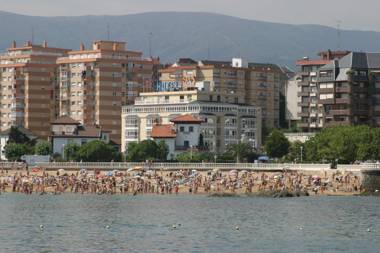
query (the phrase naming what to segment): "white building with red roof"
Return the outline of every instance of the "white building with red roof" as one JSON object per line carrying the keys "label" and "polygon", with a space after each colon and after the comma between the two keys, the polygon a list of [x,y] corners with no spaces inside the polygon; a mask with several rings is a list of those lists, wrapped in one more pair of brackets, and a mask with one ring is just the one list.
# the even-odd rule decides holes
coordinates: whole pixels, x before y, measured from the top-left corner
{"label": "white building with red roof", "polygon": [[[122,152],[127,152],[128,145],[132,142],[137,142],[149,139],[165,139],[171,146],[174,140],[174,146],[169,147],[175,153],[182,149],[184,151],[201,146],[211,152],[220,153],[225,152],[229,145],[238,144],[242,139],[242,135],[255,148],[260,148],[261,144],[261,135],[262,123],[261,108],[242,104],[233,104],[211,101],[207,102],[198,98],[203,95],[196,90],[181,91],[141,93],[139,97],[135,100],[135,104],[124,106],[122,112]],[[173,129],[169,129],[169,125],[173,125]],[[175,133],[171,130],[175,129]]]}

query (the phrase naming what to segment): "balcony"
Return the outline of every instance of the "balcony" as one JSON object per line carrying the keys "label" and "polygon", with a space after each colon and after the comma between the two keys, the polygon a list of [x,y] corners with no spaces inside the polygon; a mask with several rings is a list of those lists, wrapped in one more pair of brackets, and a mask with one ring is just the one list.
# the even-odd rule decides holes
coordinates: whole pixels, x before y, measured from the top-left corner
{"label": "balcony", "polygon": [[309,117],[309,112],[298,112],[297,115],[299,117]]}
{"label": "balcony", "polygon": [[325,127],[329,127],[342,126],[347,126],[351,125],[351,122],[349,121],[327,121],[329,122],[325,122]]}
{"label": "balcony", "polygon": [[298,102],[298,104],[297,105],[302,107],[303,106],[309,106],[310,104],[310,102],[309,101],[306,101],[302,102]]}
{"label": "balcony", "polygon": [[355,115],[362,116],[368,116],[369,115],[369,111],[367,110],[356,110],[352,113]]}
{"label": "balcony", "polygon": [[339,93],[350,93],[351,92],[351,88],[349,87],[336,87],[336,92]]}
{"label": "balcony", "polygon": [[309,92],[307,91],[304,91],[296,93],[298,94],[298,97],[309,96]]}
{"label": "balcony", "polygon": [[350,104],[350,102],[351,102],[349,98],[336,98],[336,104]]}
{"label": "balcony", "polygon": [[296,125],[300,128],[309,128],[309,123],[307,123],[301,122]]}
{"label": "balcony", "polygon": [[320,88],[319,92],[322,94],[329,93],[334,93],[334,88]]}
{"label": "balcony", "polygon": [[335,102],[335,100],[333,99],[321,99],[317,102],[320,104],[334,104]]}
{"label": "balcony", "polygon": [[309,87],[309,82],[305,81],[300,81],[296,84],[299,86],[305,86]]}
{"label": "balcony", "polygon": [[347,79],[351,80],[353,82],[364,82],[368,81],[368,77],[367,76],[363,76],[355,75],[357,76],[352,76]]}
{"label": "balcony", "polygon": [[351,113],[349,109],[342,109],[340,110],[331,110],[326,114],[329,116],[349,116]]}

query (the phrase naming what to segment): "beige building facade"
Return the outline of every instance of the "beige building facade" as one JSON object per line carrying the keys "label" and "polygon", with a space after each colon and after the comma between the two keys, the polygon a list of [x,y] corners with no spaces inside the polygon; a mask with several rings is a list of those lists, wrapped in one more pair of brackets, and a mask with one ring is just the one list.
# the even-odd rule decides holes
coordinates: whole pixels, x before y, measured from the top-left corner
{"label": "beige building facade", "polygon": [[26,42],[23,46],[17,47],[16,42],[13,42],[11,47],[5,53],[0,56],[0,95],[1,99],[0,112],[0,129],[3,131],[13,126],[25,127],[40,137],[47,138],[50,134],[50,122],[55,118],[55,104],[54,100],[55,96],[55,75],[57,68],[56,62],[57,58],[66,55],[69,50],[65,49],[48,47],[46,41],[41,45],[35,45],[30,42]]}
{"label": "beige building facade", "polygon": [[271,64],[261,64],[253,63],[245,64],[242,59],[235,58],[231,62],[213,61],[206,60],[197,62],[191,59],[180,59],[178,62],[159,71],[160,77],[159,76],[160,83],[155,87],[157,91],[172,90],[188,90],[197,89],[205,95],[200,99],[205,102],[217,102],[241,105],[243,104],[250,105],[262,108],[262,115],[263,125],[269,129],[279,127],[279,122],[280,104],[279,99],[281,87],[285,85],[283,76],[285,75],[278,66]]}
{"label": "beige building facade", "polygon": [[60,116],[69,116],[82,124],[90,126],[95,125],[99,126],[105,131],[110,132],[110,139],[115,143],[120,144],[120,118],[122,106],[133,103],[135,98],[143,91],[151,91],[155,76],[154,72],[158,65],[158,60],[154,59],[146,59],[142,58],[142,53],[127,50],[125,42],[109,41],[97,41],[92,44],[92,49],[86,50],[82,43],[79,50],[69,52],[67,57],[62,57],[57,60],[58,67],[58,82],[56,87],[58,112]]}

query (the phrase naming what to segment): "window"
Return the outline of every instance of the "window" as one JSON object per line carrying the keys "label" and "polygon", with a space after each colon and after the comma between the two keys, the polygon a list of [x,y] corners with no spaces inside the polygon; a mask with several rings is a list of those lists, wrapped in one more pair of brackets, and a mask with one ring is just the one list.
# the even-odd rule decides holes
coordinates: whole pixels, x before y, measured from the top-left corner
{"label": "window", "polygon": [[190,145],[189,146],[189,141],[185,140],[184,143],[184,147],[189,147]]}
{"label": "window", "polygon": [[189,132],[193,132],[194,131],[194,127],[192,126],[189,127]]}
{"label": "window", "polygon": [[180,132],[184,132],[184,127],[182,125],[180,128]]}

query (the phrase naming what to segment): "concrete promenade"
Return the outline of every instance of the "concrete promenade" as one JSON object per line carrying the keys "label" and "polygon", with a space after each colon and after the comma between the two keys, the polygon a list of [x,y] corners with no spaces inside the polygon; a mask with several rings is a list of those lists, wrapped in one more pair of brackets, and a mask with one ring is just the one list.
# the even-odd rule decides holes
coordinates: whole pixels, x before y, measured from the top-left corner
{"label": "concrete promenade", "polygon": [[[380,164],[369,164],[371,163],[356,165],[338,165],[336,169],[331,169],[331,164],[312,164],[262,163],[183,163],[147,163],[119,162],[52,162],[48,163],[38,163],[36,166],[46,170],[56,170],[60,169],[73,170],[78,170],[82,169],[93,170],[93,169],[105,171],[118,170],[125,170],[132,169],[136,167],[140,167],[146,170],[156,170],[171,171],[193,169],[201,171],[207,171],[215,169],[226,171],[232,170],[263,171],[281,171],[285,170],[304,171],[331,171],[335,170],[339,171],[356,172],[380,172]],[[0,167],[4,169],[21,169],[25,167],[24,163],[6,162],[1,162]]]}

